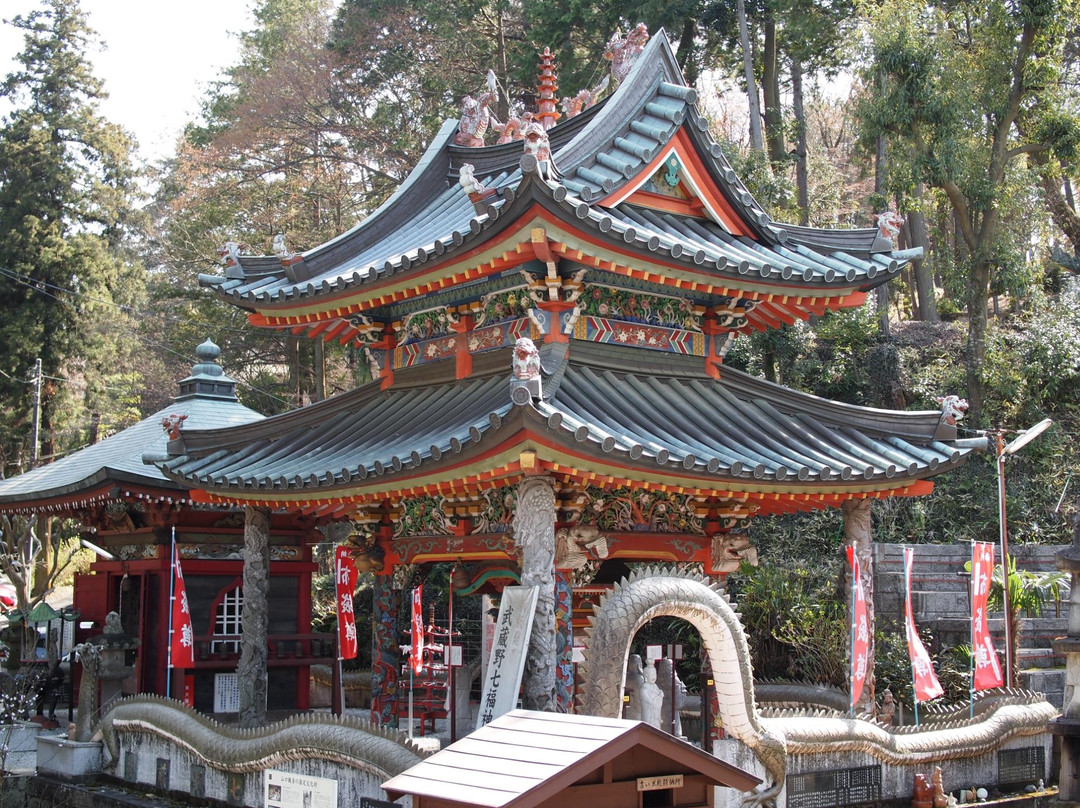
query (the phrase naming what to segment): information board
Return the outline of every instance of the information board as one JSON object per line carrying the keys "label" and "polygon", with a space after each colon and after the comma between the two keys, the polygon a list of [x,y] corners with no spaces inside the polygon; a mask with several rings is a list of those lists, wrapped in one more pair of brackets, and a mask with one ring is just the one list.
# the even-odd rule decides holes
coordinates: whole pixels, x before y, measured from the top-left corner
{"label": "information board", "polygon": [[1041,746],[1026,747],[998,750],[998,783],[1012,785],[1033,784],[1045,777],[1045,749]]}
{"label": "information board", "polygon": [[239,696],[238,675],[234,673],[217,673],[214,677],[214,713],[239,713]]}
{"label": "information board", "polygon": [[515,708],[520,688],[527,648],[533,622],[539,589],[535,586],[516,586],[503,589],[490,657],[487,668],[477,724],[478,729]]}
{"label": "information board", "polygon": [[298,774],[270,769],[264,771],[264,808],[337,808],[337,781],[325,778]]}
{"label": "information board", "polygon": [[787,775],[787,808],[833,808],[881,801],[882,770],[880,765],[870,766],[792,774]]}

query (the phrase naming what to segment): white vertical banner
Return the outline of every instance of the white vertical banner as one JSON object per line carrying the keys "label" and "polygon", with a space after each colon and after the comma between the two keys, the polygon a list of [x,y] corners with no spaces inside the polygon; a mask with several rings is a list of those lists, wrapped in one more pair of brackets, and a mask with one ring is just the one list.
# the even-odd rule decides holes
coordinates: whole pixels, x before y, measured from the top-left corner
{"label": "white vertical banner", "polygon": [[526,653],[534,617],[539,588],[535,586],[516,586],[503,589],[493,643],[487,667],[477,723],[477,730],[515,708],[522,679]]}

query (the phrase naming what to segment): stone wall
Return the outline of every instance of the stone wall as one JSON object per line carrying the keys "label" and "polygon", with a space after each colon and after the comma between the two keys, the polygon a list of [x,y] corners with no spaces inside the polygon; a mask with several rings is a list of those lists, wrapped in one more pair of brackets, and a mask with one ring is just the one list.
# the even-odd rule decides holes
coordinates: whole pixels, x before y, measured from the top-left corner
{"label": "stone wall", "polygon": [[[776,808],[804,808],[811,805],[827,805],[835,808],[867,801],[880,802],[911,800],[915,774],[931,775],[936,764],[888,765],[863,752],[838,752],[818,755],[791,755],[788,760],[788,784],[777,799]],[[1016,738],[1005,743],[1002,747],[977,756],[958,758],[941,762],[943,788],[954,794],[961,788],[985,787],[992,792],[1002,780],[1003,752],[1035,761],[1041,748],[1042,772],[1032,780],[1049,780],[1053,753],[1051,735],[1046,732],[1035,736]],[[723,760],[764,779],[764,769],[751,750],[736,739],[717,741],[713,752]],[[740,808],[743,794],[732,789],[717,788],[715,808]],[[880,796],[870,800],[862,799],[867,774],[880,779]],[[812,775],[817,773],[825,776],[804,778],[801,784],[805,790],[800,794],[788,794],[793,775]],[[828,792],[829,781],[839,775],[841,780],[850,771],[849,782],[832,794]],[[1009,793],[1023,790],[1023,783],[1003,790]]]}

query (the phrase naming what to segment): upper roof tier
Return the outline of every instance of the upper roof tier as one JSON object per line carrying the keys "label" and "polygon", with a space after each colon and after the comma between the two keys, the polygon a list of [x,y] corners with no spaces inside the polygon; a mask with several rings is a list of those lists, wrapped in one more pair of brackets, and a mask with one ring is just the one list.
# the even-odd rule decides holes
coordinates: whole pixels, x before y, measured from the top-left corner
{"label": "upper roof tier", "polygon": [[[225,300],[252,311],[252,323],[274,327],[303,327],[363,315],[387,323],[400,318],[401,308],[414,298],[430,297],[480,281],[524,269],[534,272],[555,260],[562,275],[589,268],[700,294],[769,302],[785,318],[806,318],[814,311],[859,303],[864,292],[896,276],[915,252],[899,252],[875,229],[839,230],[799,227],[773,222],[736,175],[696,105],[696,92],[686,85],[663,31],[651,40],[626,79],[608,99],[548,130],[554,172],[539,173],[535,157],[522,154],[522,141],[474,148],[453,145],[458,121],[446,122],[410,176],[379,209],[347,233],[302,254],[278,256],[230,256],[224,275],[199,277]],[[484,190],[470,195],[459,181],[463,164],[469,164]],[[746,328],[769,328],[777,319],[751,316]],[[333,334],[345,343],[356,333],[344,327]]]}
{"label": "upper roof tier", "polygon": [[[163,422],[199,429],[228,427],[260,420],[263,416],[241,404],[235,396],[236,381],[225,375],[217,360],[220,354],[218,346],[208,340],[196,349],[197,360],[190,375],[179,382],[179,394],[171,405],[118,433],[49,464],[0,482],[0,511],[19,512],[63,511],[75,505],[80,507],[93,502],[122,496],[124,491],[133,488],[141,492],[184,496],[187,487],[163,475],[158,469],[143,462],[144,453],[166,455],[169,437]],[[119,493],[112,491],[116,485],[123,489]]]}

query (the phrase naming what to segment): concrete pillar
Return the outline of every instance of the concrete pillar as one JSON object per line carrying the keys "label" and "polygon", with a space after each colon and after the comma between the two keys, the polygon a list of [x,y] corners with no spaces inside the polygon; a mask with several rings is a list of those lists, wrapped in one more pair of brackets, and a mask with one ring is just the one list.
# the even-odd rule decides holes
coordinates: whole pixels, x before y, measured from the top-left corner
{"label": "concrete pillar", "polygon": [[393,588],[393,575],[378,575],[374,578],[373,592],[372,670],[371,689],[371,722],[376,725],[391,728],[398,728],[397,706],[401,640],[398,628],[398,619],[401,591]]}
{"label": "concrete pillar", "polygon": [[270,530],[270,512],[266,507],[245,506],[244,534],[243,601],[241,655],[237,667],[239,694],[238,726],[248,728],[265,724],[268,685],[267,662],[267,644],[269,608],[268,601],[270,574],[269,538]]}
{"label": "concrete pillar", "polygon": [[[875,710],[874,667],[875,654],[874,633],[875,620],[874,601],[874,576],[871,507],[872,500],[867,498],[845,500],[841,507],[843,515],[843,529],[846,545],[854,545],[858,557],[870,631],[867,659],[867,679],[860,699],[855,706],[857,713],[869,712],[873,714]],[[852,591],[848,574],[848,592]]]}
{"label": "concrete pillar", "polygon": [[514,536],[521,558],[522,568],[521,585],[539,587],[535,615],[524,670],[523,693],[523,705],[526,709],[554,712],[556,708],[555,694],[556,634],[554,573],[555,541],[555,497],[553,480],[549,475],[527,476],[519,486],[517,508],[514,518]]}
{"label": "concrete pillar", "polygon": [[1059,764],[1059,799],[1066,804],[1080,802],[1080,497],[1077,497],[1071,518],[1073,527],[1073,544],[1058,552],[1056,558],[1058,568],[1071,574],[1068,635],[1053,641],[1054,653],[1066,655],[1066,682],[1062,715],[1048,725],[1052,733],[1061,737]]}

